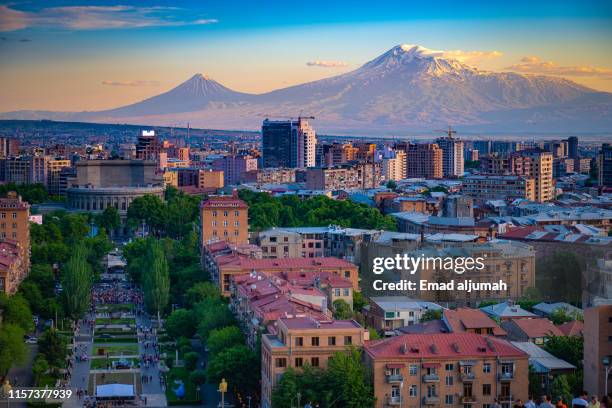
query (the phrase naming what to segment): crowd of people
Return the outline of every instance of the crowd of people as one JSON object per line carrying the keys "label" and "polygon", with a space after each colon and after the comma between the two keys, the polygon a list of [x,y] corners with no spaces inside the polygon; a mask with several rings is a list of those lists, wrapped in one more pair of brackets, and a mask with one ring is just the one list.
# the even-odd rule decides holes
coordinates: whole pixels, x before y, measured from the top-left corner
{"label": "crowd of people", "polygon": [[[563,397],[557,397],[553,402],[553,397],[550,395],[544,395],[541,397],[534,400],[534,398],[530,396],[528,400],[524,403],[519,398],[513,406],[515,408],[612,408],[612,398],[608,396],[599,397],[594,395],[589,397],[587,391],[583,391],[570,401],[565,401]],[[501,408],[501,406],[496,399],[493,408]]]}
{"label": "crowd of people", "polygon": [[117,283],[109,284],[111,283],[104,283],[96,286],[92,292],[92,302],[95,304],[113,304],[132,303],[138,305],[143,303],[143,292],[131,284]]}

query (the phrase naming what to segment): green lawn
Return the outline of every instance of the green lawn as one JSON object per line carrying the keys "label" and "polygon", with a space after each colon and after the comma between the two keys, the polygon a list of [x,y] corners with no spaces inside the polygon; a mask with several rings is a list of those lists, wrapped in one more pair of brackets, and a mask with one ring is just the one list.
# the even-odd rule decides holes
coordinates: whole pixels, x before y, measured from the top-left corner
{"label": "green lawn", "polygon": [[[167,381],[166,396],[169,405],[194,405],[199,404],[201,400],[196,397],[196,386],[189,381],[189,371],[183,367],[177,367],[175,368],[171,368],[167,375]],[[177,398],[173,390],[179,387],[175,382],[176,378],[182,380],[185,385],[185,395],[182,400]]]}
{"label": "green lawn", "polygon": [[96,318],[95,323],[97,325],[135,325],[135,318]]}
{"label": "green lawn", "polygon": [[134,335],[136,334],[136,330],[132,329],[125,330],[121,328],[109,328],[103,327],[105,328],[97,328],[95,332],[96,336],[103,334],[107,334],[116,335],[120,334],[123,335]]}
{"label": "green lawn", "polygon": [[104,353],[107,353],[112,356],[131,355],[138,355],[139,353],[137,344],[133,344],[121,345],[112,344],[108,345],[95,343],[94,346],[94,351],[93,355],[96,356],[100,355],[99,351],[104,349]]}
{"label": "green lawn", "polygon": [[122,336],[109,338],[96,336],[94,339],[95,344],[96,343],[137,343],[138,341],[136,337],[134,336]]}

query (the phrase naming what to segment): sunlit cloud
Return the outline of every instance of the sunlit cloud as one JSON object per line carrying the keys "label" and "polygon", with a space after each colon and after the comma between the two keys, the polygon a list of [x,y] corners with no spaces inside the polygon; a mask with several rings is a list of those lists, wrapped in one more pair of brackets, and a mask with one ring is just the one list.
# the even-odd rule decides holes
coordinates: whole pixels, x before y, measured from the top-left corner
{"label": "sunlit cloud", "polygon": [[313,61],[309,61],[305,64],[308,66],[315,67],[334,68],[343,67],[347,67],[348,65],[349,64],[343,61],[329,61],[319,60],[315,60]]}
{"label": "sunlit cloud", "polygon": [[519,63],[510,66],[505,69],[521,73],[544,74],[548,75],[569,76],[594,77],[599,77],[605,79],[612,79],[612,69],[603,67],[595,67],[587,65],[575,66],[563,66],[551,61],[544,61],[536,56],[526,56],[521,59]]}
{"label": "sunlit cloud", "polygon": [[105,80],[101,82],[102,85],[113,86],[127,86],[131,87],[146,86],[157,86],[159,85],[159,81],[143,80],[117,81],[115,81]]}
{"label": "sunlit cloud", "polygon": [[124,5],[110,6],[73,6],[44,8],[34,12],[26,12],[11,8],[5,5],[0,5],[0,32],[14,31],[31,27],[45,27],[78,30],[133,28],[171,26],[202,25],[218,23],[217,19],[205,18],[200,15],[195,17],[190,11],[174,7],[137,7]]}
{"label": "sunlit cloud", "polygon": [[471,64],[477,64],[482,62],[485,60],[493,59],[501,57],[503,53],[495,50],[491,51],[475,51],[453,50],[449,50],[447,51],[442,51],[442,55],[447,58],[452,58],[464,63]]}

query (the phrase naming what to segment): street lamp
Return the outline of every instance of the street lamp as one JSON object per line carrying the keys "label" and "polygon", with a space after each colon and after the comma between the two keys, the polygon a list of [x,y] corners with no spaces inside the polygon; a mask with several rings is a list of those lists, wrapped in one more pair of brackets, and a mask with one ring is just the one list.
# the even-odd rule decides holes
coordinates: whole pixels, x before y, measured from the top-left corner
{"label": "street lamp", "polygon": [[609,356],[604,356],[602,359],[602,363],[604,366],[605,375],[604,382],[604,395],[608,395],[608,379],[610,371],[612,371],[612,356],[608,355]]}
{"label": "street lamp", "polygon": [[224,378],[223,377],[219,385],[219,391],[221,394],[221,407],[224,408],[225,408],[224,396],[227,391],[228,384]]}

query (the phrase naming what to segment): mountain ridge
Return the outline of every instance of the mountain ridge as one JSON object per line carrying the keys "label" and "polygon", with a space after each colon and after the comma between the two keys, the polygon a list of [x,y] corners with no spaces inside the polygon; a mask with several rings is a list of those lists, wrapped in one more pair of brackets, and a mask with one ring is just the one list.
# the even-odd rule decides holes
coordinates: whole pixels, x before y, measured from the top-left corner
{"label": "mountain ridge", "polygon": [[596,91],[563,78],[481,70],[446,56],[444,51],[437,51],[414,45],[398,45],[352,71],[322,79],[258,94],[235,91],[202,74],[197,74],[170,90],[142,101],[108,110],[89,112],[18,111],[0,114],[0,118],[116,121],[120,120],[126,123],[149,122],[154,125],[166,125],[183,121],[210,127],[255,129],[259,127],[263,116],[295,116],[296,112],[306,112],[317,117],[316,126],[319,131],[369,131],[374,133],[406,130],[432,129],[449,123],[468,129],[504,129],[513,128],[519,131],[538,129],[554,131],[561,126],[563,130],[588,131],[608,130],[612,124],[612,94]]}

